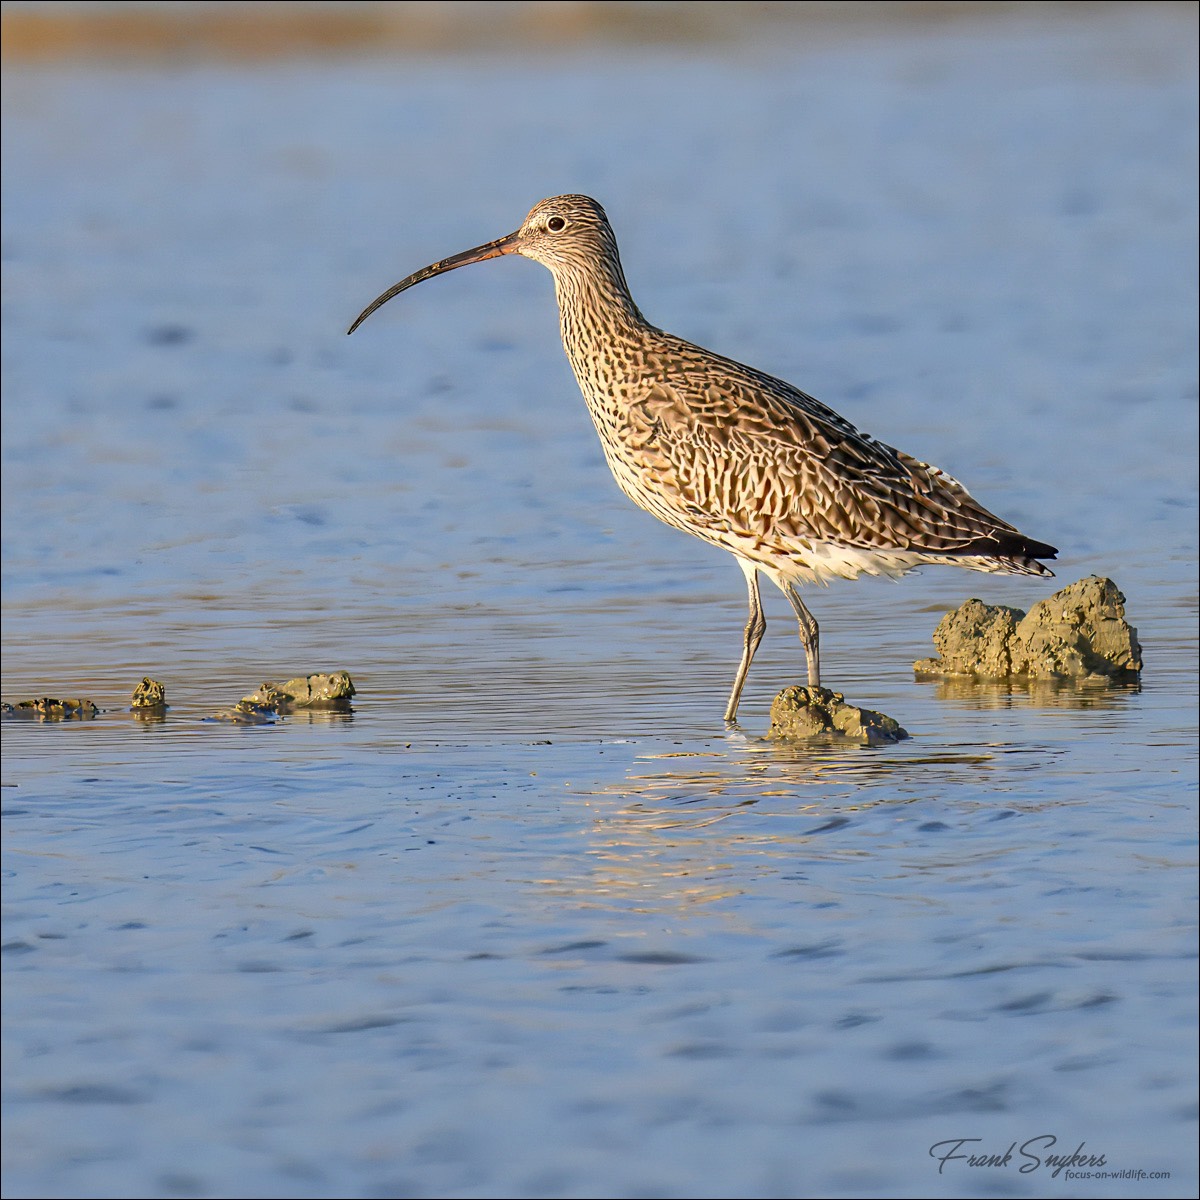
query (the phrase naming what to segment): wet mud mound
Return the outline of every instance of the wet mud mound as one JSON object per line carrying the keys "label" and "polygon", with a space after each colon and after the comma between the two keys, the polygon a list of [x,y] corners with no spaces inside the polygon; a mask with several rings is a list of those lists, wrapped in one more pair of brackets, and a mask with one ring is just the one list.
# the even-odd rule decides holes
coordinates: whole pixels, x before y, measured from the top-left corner
{"label": "wet mud mound", "polygon": [[842,694],[821,687],[791,686],[777,695],[771,706],[771,721],[767,736],[774,739],[789,739],[828,737],[858,741],[868,745],[891,744],[908,738],[908,733],[892,718],[878,712],[848,704]]}
{"label": "wet mud mound", "polygon": [[[214,713],[210,720],[247,724],[266,724],[301,709],[322,712],[349,713],[356,690],[348,672],[339,670],[292,678],[281,684],[267,682],[230,708]],[[105,712],[88,699],[60,699],[43,697],[0,705],[0,717],[6,720],[22,718],[43,721],[79,720],[91,718]],[[134,688],[129,711],[140,720],[158,720],[164,718],[168,710],[165,687],[162,683],[147,676]]]}
{"label": "wet mud mound", "polygon": [[21,701],[13,705],[5,703],[0,706],[0,715],[5,719],[29,719],[43,721],[84,720],[93,718],[101,711],[91,700],[82,698],[60,699],[52,697],[40,697]]}
{"label": "wet mud mound", "polygon": [[272,724],[276,717],[289,714],[299,709],[336,712],[351,712],[351,699],[357,692],[347,671],[340,670],[329,673],[320,673],[291,679],[281,684],[266,682],[250,695],[244,697],[232,708],[218,712],[210,719],[243,724]]}
{"label": "wet mud mound", "polygon": [[1092,576],[1071,584],[1034,605],[1027,613],[1007,606],[992,606],[973,598],[942,618],[932,637],[940,656],[914,662],[914,670],[920,676],[941,678],[970,677],[981,679],[1136,679],[1142,668],[1142,653],[1136,630],[1125,618],[1125,598],[1110,578]]}

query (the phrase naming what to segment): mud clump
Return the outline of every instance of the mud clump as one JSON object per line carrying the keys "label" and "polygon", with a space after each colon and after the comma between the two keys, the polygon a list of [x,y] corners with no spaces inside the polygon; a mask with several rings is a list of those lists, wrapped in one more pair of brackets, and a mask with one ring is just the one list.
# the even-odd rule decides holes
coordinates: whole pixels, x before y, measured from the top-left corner
{"label": "mud clump", "polygon": [[356,690],[347,671],[341,670],[325,674],[320,673],[291,679],[281,684],[266,682],[249,695],[242,698],[233,708],[216,713],[209,719],[233,723],[255,725],[273,723],[277,718],[300,709],[337,712],[351,712],[351,700]]}
{"label": "mud clump", "polygon": [[[268,682],[233,706],[212,715],[211,720],[242,724],[267,724],[299,709],[343,713],[352,712],[351,701],[356,691],[348,671],[340,670],[292,678],[280,684]],[[62,699],[42,697],[0,706],[0,715],[5,719],[24,719],[50,721],[91,719],[104,711],[88,699]],[[140,721],[163,721],[167,712],[166,693],[164,684],[145,676],[133,691],[129,712]]]}
{"label": "mud clump", "polygon": [[242,700],[242,704],[272,709],[276,712],[283,713],[299,708],[345,711],[349,709],[351,699],[356,692],[348,672],[343,670],[327,674],[317,674],[291,679],[282,684],[265,683],[256,691]]}
{"label": "mud clump", "polygon": [[913,669],[922,676],[992,679],[1075,679],[1090,678],[1135,679],[1142,668],[1142,653],[1136,630],[1125,620],[1124,597],[1110,578],[1092,576],[1070,584],[1025,612],[1005,606],[991,606],[973,598],[943,617],[932,636],[940,657],[918,660]]}
{"label": "mud clump", "polygon": [[830,736],[863,742],[868,745],[891,744],[908,738],[909,734],[893,719],[881,713],[847,704],[843,695],[821,687],[791,686],[777,695],[771,706],[771,721],[767,736],[774,739],[791,739]]}
{"label": "mud clump", "polygon": [[84,720],[94,718],[101,710],[91,701],[83,698],[63,699],[43,697],[21,701],[14,705],[4,704],[0,707],[0,712],[5,719],[21,718],[45,721],[74,720]]}
{"label": "mud clump", "polygon": [[165,688],[161,683],[148,677],[143,677],[142,681],[134,690],[131,700],[131,710],[136,711],[163,712],[167,708]]}
{"label": "mud clump", "polygon": [[253,725],[274,724],[279,714],[275,708],[256,704],[244,698],[231,708],[218,711],[206,720],[236,724]]}

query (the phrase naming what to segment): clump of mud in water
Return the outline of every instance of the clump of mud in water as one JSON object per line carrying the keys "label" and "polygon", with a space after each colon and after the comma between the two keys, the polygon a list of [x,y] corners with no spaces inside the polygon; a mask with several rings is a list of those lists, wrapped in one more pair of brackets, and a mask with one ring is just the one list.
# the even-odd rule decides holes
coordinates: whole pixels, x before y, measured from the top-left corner
{"label": "clump of mud in water", "polygon": [[131,710],[166,710],[166,692],[163,684],[148,677],[143,677],[141,683],[137,685],[132,695],[131,702]]}
{"label": "clump of mud in water", "polygon": [[1142,668],[1142,656],[1136,630],[1125,619],[1124,596],[1110,579],[1093,576],[1074,582],[1025,612],[1005,606],[990,606],[975,598],[943,617],[932,636],[940,657],[923,659],[913,664],[917,675],[990,679],[1026,678],[1030,679],[1135,678]]}
{"label": "clump of mud in water", "polygon": [[21,701],[14,705],[4,704],[0,707],[0,713],[5,719],[14,718],[24,718],[44,721],[77,720],[91,719],[101,711],[91,700],[81,698],[63,699],[48,697],[41,697],[33,699]]}
{"label": "clump of mud in water", "polygon": [[270,709],[282,713],[298,708],[321,709],[344,711],[350,708],[350,700],[356,692],[348,672],[343,670],[325,674],[317,674],[291,679],[281,684],[265,683],[256,691],[243,699],[241,703]]}
{"label": "clump of mud in water", "polygon": [[238,724],[273,724],[277,717],[302,709],[338,712],[351,712],[351,700],[356,690],[347,671],[341,670],[329,673],[322,673],[291,679],[281,684],[266,682],[250,695],[244,697],[232,708],[215,713],[210,719]]}
{"label": "clump of mud in water", "polygon": [[847,704],[843,695],[821,687],[791,686],[777,695],[771,706],[771,722],[767,736],[776,739],[790,739],[829,736],[859,741],[868,745],[889,744],[908,738],[908,733],[893,719],[881,713]]}

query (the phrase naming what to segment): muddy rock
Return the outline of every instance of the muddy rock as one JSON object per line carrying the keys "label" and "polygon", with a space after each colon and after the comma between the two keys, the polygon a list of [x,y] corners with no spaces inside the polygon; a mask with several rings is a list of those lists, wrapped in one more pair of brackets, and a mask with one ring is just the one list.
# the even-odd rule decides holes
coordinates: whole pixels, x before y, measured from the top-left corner
{"label": "muddy rock", "polygon": [[140,684],[136,687],[132,695],[131,710],[166,710],[165,688],[161,683],[148,677],[144,677]]}
{"label": "muddy rock", "polygon": [[1021,610],[1004,606],[990,606],[977,599],[971,599],[942,618],[933,635],[935,645],[942,655],[942,659],[927,659],[913,666],[921,674],[975,674],[987,678],[1008,678],[1012,673],[1012,643],[1018,624],[1025,615]]}
{"label": "muddy rock", "polygon": [[943,617],[932,636],[940,657],[924,659],[913,664],[917,675],[943,677],[963,676],[986,679],[1134,678],[1143,669],[1137,631],[1125,620],[1124,597],[1110,579],[1092,576],[1071,584],[1033,606],[1028,613],[1004,606],[989,606],[974,598]]}
{"label": "muddy rock", "polygon": [[43,697],[21,701],[14,705],[4,704],[1,711],[4,718],[24,718],[44,721],[89,719],[94,717],[101,711],[91,700],[79,698],[65,699]]}
{"label": "muddy rock", "polygon": [[908,733],[893,719],[881,713],[847,704],[843,695],[824,688],[792,686],[778,694],[772,704],[768,737],[778,739],[807,738],[817,736],[845,738],[871,745],[894,743],[909,737]]}
{"label": "muddy rock", "polygon": [[343,670],[325,674],[317,674],[291,679],[281,684],[266,682],[256,691],[242,700],[243,704],[268,708],[281,713],[298,708],[323,709],[346,711],[350,706],[350,700],[355,694],[355,689],[348,672]]}
{"label": "muddy rock", "polygon": [[257,704],[247,699],[243,699],[230,709],[222,710],[212,715],[208,720],[237,724],[252,725],[274,724],[279,715],[276,709],[268,705]]}
{"label": "muddy rock", "polygon": [[233,708],[218,712],[210,719],[239,724],[272,724],[278,717],[301,709],[340,712],[350,712],[355,689],[348,672],[340,670],[326,674],[321,673],[290,679],[281,684],[266,682],[251,694],[242,698]]}
{"label": "muddy rock", "polygon": [[1070,677],[1093,675],[1121,676],[1140,673],[1142,666],[1142,656],[1136,630],[1125,619],[1124,596],[1110,579],[1090,577],[1072,584],[1033,606],[1017,627],[1016,640],[1020,650],[1014,652],[1014,673],[1039,678]]}

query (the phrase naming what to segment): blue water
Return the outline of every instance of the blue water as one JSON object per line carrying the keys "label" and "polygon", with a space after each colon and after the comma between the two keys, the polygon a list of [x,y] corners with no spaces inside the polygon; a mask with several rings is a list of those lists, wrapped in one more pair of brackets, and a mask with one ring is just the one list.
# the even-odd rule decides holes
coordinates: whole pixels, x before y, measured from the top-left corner
{"label": "blue water", "polygon": [[[1000,22],[724,52],[602,52],[565,60],[444,60],[159,69],[6,68],[4,84],[3,698],[85,694],[108,711],[92,722],[4,724],[4,1195],[19,1196],[1194,1196],[1196,1189],[1196,108],[1193,16],[1116,6],[1093,20]],[[828,683],[901,721],[915,737],[891,749],[764,742],[770,696],[803,673],[794,625],[777,595],[735,731],[719,720],[740,645],[744,586],[730,559],[632,509],[612,485],[558,343],[549,275],[528,261],[491,262],[406,293],[348,340],[343,330],[366,302],[412,269],[515,229],[534,200],[564,190],[597,195],[613,219],[634,294],[651,321],[796,382],[881,438],[944,467],[1028,534],[1060,546],[1059,583],[1097,572],[1117,580],[1146,650],[1142,688],[1030,689],[915,682],[939,614],[970,596],[1027,608],[1055,585],[944,570],[811,592]],[[244,729],[204,719],[265,680],[340,667],[359,686],[354,711]],[[1082,1145],[1108,1169],[1170,1178],[1073,1178],[1040,1160]],[[172,709],[161,722],[124,711],[143,674],[164,681]],[[992,1153],[1009,1165],[975,1168],[930,1147]]]}

